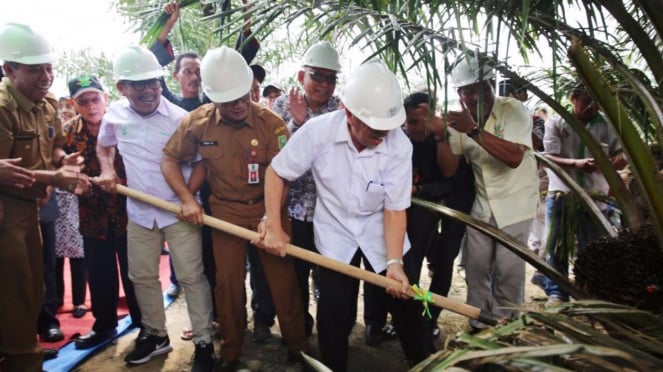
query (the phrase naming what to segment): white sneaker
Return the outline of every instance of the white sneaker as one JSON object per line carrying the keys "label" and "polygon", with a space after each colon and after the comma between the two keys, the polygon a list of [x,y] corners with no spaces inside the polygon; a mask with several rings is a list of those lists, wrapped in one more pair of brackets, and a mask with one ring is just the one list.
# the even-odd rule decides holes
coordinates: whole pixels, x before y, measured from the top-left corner
{"label": "white sneaker", "polygon": [[178,297],[181,291],[181,287],[172,283],[167,287],[166,294],[171,297],[175,298]]}
{"label": "white sneaker", "polygon": [[549,308],[558,307],[562,305],[565,301],[560,297],[556,295],[553,295],[549,296],[545,304],[545,308]]}

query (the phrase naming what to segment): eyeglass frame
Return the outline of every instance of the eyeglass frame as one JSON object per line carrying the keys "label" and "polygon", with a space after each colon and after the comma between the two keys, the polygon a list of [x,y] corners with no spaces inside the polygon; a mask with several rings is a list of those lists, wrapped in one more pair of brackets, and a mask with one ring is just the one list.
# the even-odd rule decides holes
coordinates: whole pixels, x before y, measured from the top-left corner
{"label": "eyeglass frame", "polygon": [[337,84],[338,80],[338,78],[337,74],[329,75],[321,73],[321,72],[309,69],[304,69],[305,72],[314,82],[318,83],[327,82],[328,84],[333,85]]}
{"label": "eyeglass frame", "polygon": [[162,86],[162,78],[153,78],[149,79],[137,81],[123,80],[123,84],[130,86],[134,90],[138,92],[142,92],[148,87],[153,90],[160,89]]}

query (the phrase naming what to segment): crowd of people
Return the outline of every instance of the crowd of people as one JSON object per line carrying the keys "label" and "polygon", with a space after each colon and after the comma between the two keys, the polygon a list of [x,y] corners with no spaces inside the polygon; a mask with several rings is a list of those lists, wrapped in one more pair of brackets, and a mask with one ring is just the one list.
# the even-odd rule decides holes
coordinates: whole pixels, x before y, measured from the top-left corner
{"label": "crowd of people", "polygon": [[[505,318],[517,317],[525,296],[525,262],[500,243],[454,219],[411,203],[413,197],[444,204],[496,227],[526,245],[535,231],[540,185],[534,150],[565,168],[585,188],[607,194],[607,186],[590,153],[564,120],[555,115],[545,120],[526,109],[526,88],[504,85],[497,96],[494,68],[471,56],[461,55],[449,74],[462,110],[439,113],[434,95],[417,91],[404,98],[397,77],[380,61],[369,61],[347,72],[342,67],[342,57],[331,43],[323,41],[310,45],[302,56],[296,86],[285,91],[276,83],[264,84],[267,72],[253,61],[259,44],[254,40],[235,49],[224,46],[208,50],[203,57],[189,52],[175,56],[167,37],[179,16],[179,7],[173,2],[164,9],[171,16],[152,47],[128,46],[113,59],[114,84],[123,98],[112,102],[96,76],[85,70],[68,82],[69,96],[58,101],[50,92],[56,58],[47,40],[26,25],[12,23],[0,27],[0,58],[5,76],[0,86],[0,281],[14,284],[0,288],[0,371],[42,371],[43,353],[36,340],[51,342],[63,338],[54,314],[62,303],[62,261],[70,259],[74,316],[85,315],[85,285],[89,285],[93,327],[74,341],[77,349],[87,349],[116,337],[118,296],[121,281],[134,327],[141,329],[124,361],[134,366],[171,351],[158,268],[164,244],[168,244],[171,266],[169,295],[184,290],[190,324],[180,335],[195,344],[192,371],[235,371],[242,368],[242,343],[248,323],[247,300],[254,316],[253,342],[266,342],[277,317],[290,363],[303,363],[302,352],[309,353],[309,339],[316,329],[321,361],[335,371],[348,371],[349,336],[356,322],[360,280],[286,255],[286,243],[386,276],[399,285],[384,289],[366,282],[364,290],[366,344],[378,345],[383,337],[399,337],[407,363],[412,366],[434,353],[441,309],[434,308],[430,318],[422,316],[424,304],[409,297],[410,285],[418,282],[425,260],[431,273],[431,291],[445,296],[449,292],[455,259],[462,249],[467,283],[467,304]],[[618,140],[581,84],[569,92],[576,118],[601,142],[618,170],[626,163]],[[545,205],[545,229],[535,237],[538,251],[560,243],[545,236],[556,236],[568,188],[551,173]],[[182,206],[176,215],[115,192],[119,184]],[[260,233],[252,242],[202,225],[205,214]],[[569,298],[554,282],[538,273],[532,280],[543,287],[554,305]],[[163,67],[173,61],[180,94],[171,92],[163,81]],[[598,234],[588,223],[577,231],[580,249]],[[549,249],[547,261],[566,273],[568,259]],[[487,326],[474,318],[467,325],[471,333]],[[342,93],[335,92],[340,72],[346,72]],[[248,270],[252,292],[250,300],[244,288]],[[315,316],[309,313],[312,292],[317,305]],[[218,331],[223,340],[215,352],[213,339]]]}

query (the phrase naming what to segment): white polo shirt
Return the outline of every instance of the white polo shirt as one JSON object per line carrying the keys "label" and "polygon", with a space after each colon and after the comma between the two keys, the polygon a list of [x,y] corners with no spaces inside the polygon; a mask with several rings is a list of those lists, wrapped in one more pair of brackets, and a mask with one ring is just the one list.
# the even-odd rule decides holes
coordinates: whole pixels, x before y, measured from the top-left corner
{"label": "white polo shirt", "polygon": [[[386,269],[386,248],[384,236],[384,210],[404,210],[410,206],[412,179],[412,145],[400,128],[390,131],[381,144],[376,147],[358,152],[352,142],[344,110],[337,110],[311,119],[291,137],[287,144],[273,159],[271,165],[279,176],[289,181],[295,180],[311,169],[317,189],[316,205],[313,219],[316,246],[321,254],[348,264],[359,248],[365,256],[377,273]],[[409,250],[410,244],[407,235],[404,241],[404,254]]]}
{"label": "white polo shirt", "polygon": [[458,155],[465,154],[471,160],[475,179],[476,196],[471,215],[487,223],[493,215],[499,229],[535,217],[538,200],[538,177],[536,161],[531,150],[532,146],[531,138],[532,126],[532,120],[526,108],[521,102],[511,98],[495,97],[494,105],[483,130],[508,141],[524,145],[528,147],[519,166],[514,170],[491,155],[476,142],[465,134],[456,131],[450,128],[450,134],[449,142],[453,153]]}
{"label": "white polo shirt", "polygon": [[[107,147],[116,145],[121,155],[125,166],[127,177],[127,186],[131,188],[179,205],[180,200],[167,183],[161,171],[160,164],[163,154],[163,148],[187,112],[161,96],[160,104],[152,114],[144,117],[137,113],[131,108],[127,99],[122,99],[111,104],[103,118],[98,137],[98,143],[102,146]],[[127,198],[127,213],[130,220],[135,223],[151,230],[155,222],[160,229],[169,226],[179,220],[171,213],[131,198]],[[192,168],[189,164],[182,164],[181,168],[186,182],[190,176]]]}

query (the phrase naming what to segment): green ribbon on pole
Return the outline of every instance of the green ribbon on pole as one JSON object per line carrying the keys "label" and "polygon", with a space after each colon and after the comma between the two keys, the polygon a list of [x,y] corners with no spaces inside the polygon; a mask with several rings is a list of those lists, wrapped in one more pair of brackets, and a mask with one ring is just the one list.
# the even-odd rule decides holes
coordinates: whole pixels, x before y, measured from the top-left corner
{"label": "green ribbon on pole", "polygon": [[425,315],[428,319],[432,319],[432,316],[430,312],[429,305],[430,303],[434,303],[431,292],[427,290],[421,288],[416,284],[412,284],[412,288],[415,294],[414,300],[422,301],[424,307],[424,311],[422,312],[422,316]]}

